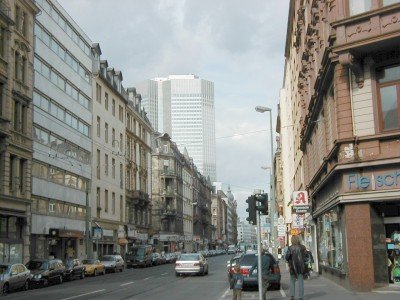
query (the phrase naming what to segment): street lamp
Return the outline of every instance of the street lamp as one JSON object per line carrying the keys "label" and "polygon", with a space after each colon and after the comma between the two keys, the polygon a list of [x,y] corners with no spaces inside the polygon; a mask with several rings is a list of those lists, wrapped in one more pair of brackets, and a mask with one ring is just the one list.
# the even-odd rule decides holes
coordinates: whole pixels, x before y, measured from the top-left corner
{"label": "street lamp", "polygon": [[274,168],[274,164],[273,143],[273,137],[272,116],[272,109],[267,107],[261,106],[256,106],[255,109],[256,111],[261,113],[268,112],[270,113],[270,143],[271,165],[271,189],[270,193],[271,205],[270,212],[271,218],[270,216],[271,231],[272,245],[272,249],[273,253],[275,253],[275,249],[276,239],[274,223],[275,213],[275,196],[274,175],[275,177]]}

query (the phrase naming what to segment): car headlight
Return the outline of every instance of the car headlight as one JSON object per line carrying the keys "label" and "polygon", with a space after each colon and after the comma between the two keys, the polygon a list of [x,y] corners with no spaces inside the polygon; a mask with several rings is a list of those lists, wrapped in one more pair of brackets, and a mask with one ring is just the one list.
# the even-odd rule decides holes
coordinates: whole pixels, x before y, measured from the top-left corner
{"label": "car headlight", "polygon": [[35,277],[37,279],[41,279],[42,278],[42,274],[36,274]]}

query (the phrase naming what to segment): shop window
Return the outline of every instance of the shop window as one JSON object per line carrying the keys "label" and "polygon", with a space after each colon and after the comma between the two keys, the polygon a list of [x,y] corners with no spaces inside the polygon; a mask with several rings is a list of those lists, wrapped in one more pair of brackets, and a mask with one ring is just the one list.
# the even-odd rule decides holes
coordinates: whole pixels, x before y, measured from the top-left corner
{"label": "shop window", "polygon": [[376,74],[377,83],[378,87],[378,108],[379,114],[378,118],[379,122],[379,126],[382,131],[395,130],[400,128],[399,114],[400,116],[400,65],[396,65],[394,66],[389,66],[381,69],[377,69]]}
{"label": "shop window", "polygon": [[343,244],[341,227],[342,227],[339,207],[336,208],[324,214],[318,218],[318,250],[319,260],[322,265],[332,267],[332,268],[343,269]]}

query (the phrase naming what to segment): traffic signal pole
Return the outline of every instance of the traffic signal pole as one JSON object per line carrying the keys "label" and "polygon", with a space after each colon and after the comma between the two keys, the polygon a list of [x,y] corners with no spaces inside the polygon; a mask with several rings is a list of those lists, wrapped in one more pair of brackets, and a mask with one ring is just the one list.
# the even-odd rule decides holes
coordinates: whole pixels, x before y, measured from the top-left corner
{"label": "traffic signal pole", "polygon": [[261,212],[257,211],[257,241],[258,265],[257,269],[258,279],[258,284],[259,296],[259,300],[263,300],[263,289],[264,291],[262,284],[262,274],[261,255],[262,251],[261,250],[261,230],[260,217],[260,213]]}

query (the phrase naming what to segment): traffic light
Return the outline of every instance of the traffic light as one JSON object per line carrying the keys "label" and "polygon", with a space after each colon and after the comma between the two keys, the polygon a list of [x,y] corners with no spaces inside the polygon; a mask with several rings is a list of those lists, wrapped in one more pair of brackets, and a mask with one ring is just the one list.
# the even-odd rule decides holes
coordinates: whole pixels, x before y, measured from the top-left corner
{"label": "traffic light", "polygon": [[261,214],[268,215],[268,194],[266,193],[262,193],[264,194],[259,194],[255,195],[255,196],[257,203],[256,209],[259,211],[260,211]]}
{"label": "traffic light", "polygon": [[246,218],[247,221],[251,224],[255,225],[257,224],[256,211],[256,198],[253,196],[251,196],[247,198],[246,203],[248,203],[248,208],[245,210],[249,213],[249,217]]}

